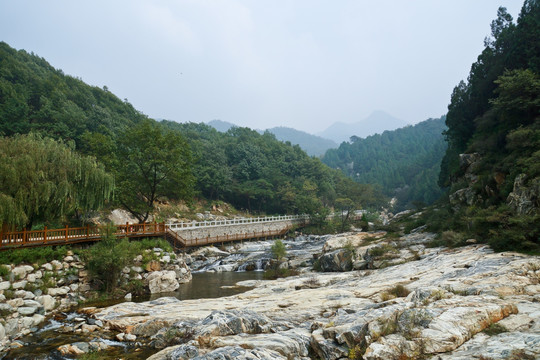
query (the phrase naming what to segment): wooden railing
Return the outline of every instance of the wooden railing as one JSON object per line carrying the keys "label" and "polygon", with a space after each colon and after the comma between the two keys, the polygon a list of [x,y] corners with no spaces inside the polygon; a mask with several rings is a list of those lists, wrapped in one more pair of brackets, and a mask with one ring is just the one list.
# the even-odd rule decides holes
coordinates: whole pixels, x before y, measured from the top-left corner
{"label": "wooden railing", "polygon": [[[80,242],[96,241],[100,239],[104,229],[103,227],[93,226],[87,226],[85,227],[67,227],[60,229],[47,229],[47,227],[41,230],[6,232],[0,233],[0,250],[7,248],[70,244]],[[154,223],[132,224],[128,223],[124,225],[115,225],[115,230],[114,235],[118,237],[134,237],[163,236],[166,231],[166,225],[163,223]]]}
{"label": "wooden railing", "polygon": [[[277,236],[285,234],[292,226],[287,224],[280,230],[253,232],[245,232],[229,235],[225,235],[192,239],[187,240],[180,235],[179,231],[206,227],[227,226],[239,224],[245,225],[265,222],[298,221],[304,219],[300,216],[275,216],[277,217],[254,218],[227,220],[212,222],[187,223],[192,226],[184,226],[185,223],[170,224],[160,223],[152,223],[115,225],[114,236],[132,238],[162,236],[166,237],[173,242],[175,247],[187,247],[202,246],[208,244]],[[83,242],[100,241],[104,227],[92,226],[85,227],[67,227],[60,229],[49,229],[26,231],[0,232],[0,251],[21,247],[46,246],[70,244]]]}

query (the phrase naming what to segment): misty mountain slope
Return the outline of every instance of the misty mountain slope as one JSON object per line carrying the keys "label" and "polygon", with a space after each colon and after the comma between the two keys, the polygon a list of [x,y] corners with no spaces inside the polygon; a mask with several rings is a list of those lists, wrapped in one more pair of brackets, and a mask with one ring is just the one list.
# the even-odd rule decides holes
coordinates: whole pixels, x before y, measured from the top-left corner
{"label": "misty mountain slope", "polygon": [[309,156],[321,156],[329,149],[338,147],[337,143],[329,139],[327,139],[288,127],[275,127],[267,130],[265,130],[275,135],[277,139],[284,142],[288,141],[294,145],[299,145]]}
{"label": "misty mountain slope", "polygon": [[326,164],[341,170],[356,181],[362,183],[379,184],[385,193],[391,196],[397,196],[399,208],[410,207],[413,202],[433,203],[442,193],[437,183],[441,160],[447,148],[442,133],[446,128],[443,117],[439,119],[430,119],[414,125],[370,136],[365,139],[359,139],[352,143],[343,142],[338,149],[328,150],[321,160]]}
{"label": "misty mountain slope", "polygon": [[[334,141],[291,128],[287,127],[276,127],[265,130],[256,130],[261,134],[267,131],[275,135],[276,139],[285,142],[289,142],[293,145],[299,145],[308,155],[320,157],[322,155],[329,149],[333,148],[337,148],[338,144]],[[226,132],[233,127],[238,127],[235,124],[220,120],[211,120],[207,124],[220,132]]]}
{"label": "misty mountain slope", "polygon": [[226,132],[233,127],[237,127],[238,126],[232,123],[216,119],[216,120],[209,121],[207,124],[215,129],[220,132]]}
{"label": "misty mountain slope", "polygon": [[325,130],[317,134],[318,135],[324,138],[330,139],[338,143],[349,140],[352,135],[361,138],[365,138],[370,135],[379,134],[387,130],[393,130],[407,125],[405,122],[390,115],[382,111],[375,111],[368,117],[360,121],[353,123],[349,123],[337,122],[333,124]]}

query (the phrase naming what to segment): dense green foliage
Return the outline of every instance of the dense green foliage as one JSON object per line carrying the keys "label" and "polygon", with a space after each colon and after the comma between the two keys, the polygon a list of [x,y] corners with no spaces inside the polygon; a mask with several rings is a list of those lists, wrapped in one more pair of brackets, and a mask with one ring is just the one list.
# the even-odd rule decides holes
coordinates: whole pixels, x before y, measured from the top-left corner
{"label": "dense green foliage", "polygon": [[[540,252],[540,201],[537,196],[540,171],[540,3],[536,0],[526,0],[516,25],[504,8],[500,8],[496,19],[491,23],[492,37],[485,40],[485,48],[472,67],[467,82],[462,81],[453,91],[446,122],[448,129],[445,133],[448,143],[448,149],[443,159],[439,181],[441,186],[450,187],[450,195],[461,189],[468,192],[469,204],[457,204],[453,199],[453,206],[444,206],[436,213],[429,214],[429,225],[432,230],[450,230],[448,238],[455,243],[471,238],[487,242],[496,250],[512,249],[529,252]],[[508,195],[513,191],[516,177],[521,174],[522,186],[530,189],[520,195],[528,195],[529,208],[525,211],[509,205]],[[478,153],[474,167],[460,166],[459,153]]]}
{"label": "dense green foliage", "polygon": [[92,158],[78,154],[69,146],[33,133],[28,135],[16,135],[10,138],[4,137],[0,138],[0,222],[30,229],[37,222],[43,222],[59,219],[64,220],[68,216],[100,207],[111,197],[113,189],[113,178],[105,172],[105,169]]}
{"label": "dense green foliage", "polygon": [[142,255],[142,266],[146,266],[146,262],[159,259],[153,251],[154,248],[160,248],[165,251],[172,252],[172,247],[165,239],[152,239],[148,238],[130,242],[126,239],[118,240],[114,234],[115,228],[112,226],[103,229],[101,240],[91,247],[81,252],[81,256],[90,275],[93,281],[99,290],[109,294],[113,294],[118,290],[122,290],[130,292],[139,293],[143,292],[142,283],[123,281],[122,274],[123,268],[133,263],[133,259],[138,255]]}
{"label": "dense green foliage", "polygon": [[282,241],[279,239],[277,239],[272,246],[271,249],[272,254],[275,259],[279,262],[281,262],[284,257],[286,257],[287,253],[286,248]]}
{"label": "dense green foliage", "polygon": [[50,246],[51,247],[29,248],[18,249],[15,251],[4,251],[0,252],[0,264],[35,264],[40,265],[55,260],[63,261],[63,258],[67,255],[68,248],[64,246],[58,246],[54,247]]}
{"label": "dense green foliage", "polygon": [[110,293],[114,291],[119,284],[123,268],[131,262],[136,253],[135,249],[126,238],[118,240],[114,234],[115,228],[112,226],[104,229],[101,241],[96,244],[81,254],[87,268],[92,279],[98,283],[100,290]]}
{"label": "dense green foliage", "polygon": [[0,132],[7,136],[34,131],[56,139],[74,140],[78,146],[84,132],[116,133],[130,127],[146,117],[134,109],[128,102],[122,101],[107,90],[87,85],[80,79],[65,75],[61,70],[56,70],[42,58],[24,51],[18,51],[0,41]]}
{"label": "dense green foliage", "polygon": [[[357,184],[338,172],[330,169],[319,160],[308,156],[300,147],[280,142],[270,133],[261,134],[246,128],[234,128],[222,134],[203,124],[181,124],[170,122],[156,122],[139,113],[128,103],[120,100],[107,90],[89,86],[80,80],[66,75],[50,66],[45,60],[22,50],[17,51],[0,42],[0,132],[8,137],[32,131],[45,137],[73,141],[76,151],[96,158],[115,179],[113,205],[121,205],[141,221],[145,221],[153,210],[155,202],[161,200],[190,200],[194,195],[213,200],[225,200],[237,207],[253,212],[321,214],[323,207],[332,207],[336,198],[350,198],[357,207],[377,207],[384,201],[384,197],[373,186]],[[59,215],[49,212],[46,217],[50,220]]]}
{"label": "dense green foliage", "polygon": [[444,118],[427,120],[418,124],[371,136],[364,139],[354,138],[349,142],[342,143],[338,149],[328,150],[322,159],[324,163],[334,168],[341,169],[344,173],[359,183],[380,184],[384,192],[389,196],[396,196],[398,200],[398,208],[411,207],[413,203],[418,202],[429,204],[436,200],[441,194],[441,190],[437,185],[437,178],[440,168],[440,162],[446,148],[442,133],[445,129]]}
{"label": "dense green foliage", "polygon": [[[513,106],[508,100],[515,95],[522,96],[527,92],[538,99],[538,93],[521,85],[516,77],[513,90],[508,92],[510,84],[501,87],[500,81],[506,82],[505,78],[516,76],[521,77],[530,82],[531,78],[540,73],[540,10],[540,3],[536,0],[526,0],[516,25],[512,22],[512,18],[503,7],[499,9],[497,19],[491,23],[492,37],[485,40],[485,48],[471,68],[467,82],[461,81],[452,94],[446,121],[448,129],[445,133],[448,144],[448,149],[443,159],[439,181],[440,186],[448,187],[455,178],[460,176],[458,155],[468,151],[472,142],[488,141],[493,149],[505,150],[505,135],[512,129],[516,129],[522,124],[514,119],[523,116],[528,119],[523,121],[531,123],[538,114],[537,108],[520,109],[516,108],[520,100],[514,100]],[[519,75],[511,70],[526,70],[530,72]],[[508,111],[513,112],[514,121],[508,117]],[[501,91],[508,94],[500,96]],[[507,110],[502,109],[510,104]],[[521,89],[525,92],[520,95]]]}
{"label": "dense green foliage", "polygon": [[119,159],[117,170],[119,201],[124,207],[137,217],[140,222],[145,222],[153,209],[153,205],[156,200],[164,196],[177,199],[191,199],[193,181],[191,171],[191,153],[184,138],[178,133],[173,131],[165,131],[149,120],[145,120],[122,135],[118,141]]}
{"label": "dense green foliage", "polygon": [[235,127],[222,134],[209,125],[189,123],[185,124],[163,121],[163,125],[179,131],[188,139],[195,159],[194,170],[197,180],[197,189],[205,198],[224,200],[240,208],[255,212],[278,213],[305,213],[314,214],[320,211],[322,207],[334,207],[336,198],[345,197],[350,198],[356,206],[369,207],[377,207],[383,203],[385,197],[373,187],[368,185],[357,184],[340,173],[327,167],[318,159],[308,156],[299,146],[280,142],[271,133],[260,134],[256,131],[246,128]]}

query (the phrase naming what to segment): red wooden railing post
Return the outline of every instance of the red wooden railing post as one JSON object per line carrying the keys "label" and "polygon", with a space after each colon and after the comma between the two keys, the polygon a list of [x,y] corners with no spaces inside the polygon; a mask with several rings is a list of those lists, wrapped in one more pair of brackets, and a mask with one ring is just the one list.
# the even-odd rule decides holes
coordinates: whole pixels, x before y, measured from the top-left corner
{"label": "red wooden railing post", "polygon": [[130,230],[128,221],[127,223],[126,221],[126,229],[125,230],[126,234],[129,234]]}
{"label": "red wooden railing post", "polygon": [[27,231],[25,227],[23,231],[23,236],[22,240],[23,246],[26,242],[26,238],[27,236],[26,231]]}
{"label": "red wooden railing post", "polygon": [[86,238],[88,241],[89,237],[89,224],[87,224],[86,229]]}
{"label": "red wooden railing post", "polygon": [[44,243],[46,243],[47,239],[47,226],[45,226],[44,229],[44,235],[43,240],[44,238]]}
{"label": "red wooden railing post", "polygon": [[66,225],[65,228],[65,240],[67,243],[68,239],[68,225]]}

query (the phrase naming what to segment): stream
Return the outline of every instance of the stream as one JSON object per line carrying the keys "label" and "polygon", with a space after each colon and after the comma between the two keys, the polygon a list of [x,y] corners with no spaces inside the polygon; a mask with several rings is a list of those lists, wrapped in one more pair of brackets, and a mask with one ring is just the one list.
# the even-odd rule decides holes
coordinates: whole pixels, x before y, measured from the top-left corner
{"label": "stream", "polygon": [[[193,278],[191,282],[181,285],[177,291],[170,293],[163,293],[132,298],[134,302],[142,302],[172,296],[182,300],[216,298],[229,296],[248,291],[249,287],[235,286],[238,282],[246,280],[259,280],[263,278],[263,271],[272,259],[271,248],[273,241],[244,242],[241,246],[226,248],[231,253],[224,253],[220,256],[208,255],[195,259],[191,265]],[[91,353],[85,355],[84,359],[145,359],[160,350],[136,342],[120,342],[115,340],[116,332],[110,332],[100,331],[92,333],[77,333],[76,329],[84,323],[93,321],[82,315],[74,312],[60,315],[50,319],[35,332],[21,339],[25,346],[18,349],[13,349],[8,353],[0,356],[0,360],[16,359],[23,360],[45,360],[76,359],[76,356],[62,356],[56,348],[66,344],[96,342],[105,344],[109,346],[108,350],[99,352],[95,355]],[[295,262],[292,266],[311,263],[314,253],[320,252],[326,237],[317,237],[299,236],[294,239],[288,239],[283,241],[287,248],[288,257]],[[99,308],[108,307],[126,300],[121,299],[111,301],[88,303],[82,307],[94,306]]]}
{"label": "stream", "polygon": [[[49,319],[38,331],[20,339],[25,345],[21,348],[12,350],[8,353],[0,356],[1,360],[15,359],[22,360],[46,360],[77,359],[75,356],[63,356],[55,349],[61,345],[79,342],[88,342],[93,341],[102,342],[110,346],[110,350],[100,352],[98,357],[89,357],[89,359],[145,359],[160,350],[142,346],[136,343],[119,342],[113,337],[117,334],[113,332],[108,333],[104,332],[79,334],[73,332],[73,328],[85,320],[84,315],[73,312]],[[225,297],[244,292],[251,288],[235,286],[239,281],[262,279],[263,273],[259,271],[250,271],[248,272],[203,272],[193,273],[193,279],[190,283],[182,284],[176,292],[149,296],[138,297],[133,299],[134,302],[153,300],[165,296],[174,296],[181,300],[213,298]],[[92,306],[101,307],[109,306],[122,301],[89,304]],[[85,303],[84,308],[90,305]]]}

